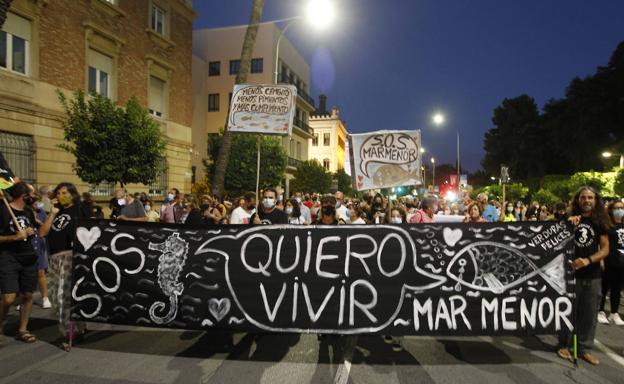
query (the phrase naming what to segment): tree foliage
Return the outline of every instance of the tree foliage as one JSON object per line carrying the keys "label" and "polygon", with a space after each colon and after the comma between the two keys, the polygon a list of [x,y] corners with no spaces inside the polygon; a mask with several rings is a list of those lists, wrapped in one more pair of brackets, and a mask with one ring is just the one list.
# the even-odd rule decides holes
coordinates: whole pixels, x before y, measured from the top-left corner
{"label": "tree foliage", "polygon": [[140,105],[135,98],[131,98],[123,109],[107,98],[96,94],[86,97],[83,91],[75,91],[73,99],[68,99],[61,91],[57,92],[66,115],[63,125],[65,140],[70,144],[60,144],[61,148],[74,155],[76,161],[73,167],[80,179],[88,183],[97,184],[104,182],[119,182],[122,186],[129,183],[138,183],[149,184],[164,171],[163,167],[165,156],[165,142],[161,134],[159,126]]}
{"label": "tree foliage", "polygon": [[[280,184],[286,167],[287,155],[278,138],[251,134],[232,134],[231,151],[234,155],[227,164],[224,187],[226,192],[232,195],[241,195],[248,191],[255,191],[256,185],[257,157],[257,142],[260,137],[261,144],[260,188],[267,187],[273,187]],[[215,162],[218,157],[224,134],[209,134],[208,139],[208,157],[202,161],[210,178],[213,179],[216,166]]]}
{"label": "tree foliage", "polygon": [[523,95],[510,99],[505,99],[494,111],[492,121],[495,126],[485,134],[484,143],[485,155],[482,164],[487,173],[498,174],[501,163],[509,165],[512,179],[524,180],[550,174],[570,175],[578,171],[605,170],[614,165],[615,159],[606,161],[600,156],[603,151],[624,152],[624,79],[624,41],[615,50],[607,66],[598,68],[594,74],[585,78],[575,78],[570,83],[563,98],[550,100],[544,106],[541,115],[533,98],[527,95]]}
{"label": "tree foliage", "polygon": [[350,175],[347,174],[343,168],[339,168],[333,175],[333,179],[337,180],[338,190],[343,192],[345,195],[350,196],[353,194],[353,181]]}
{"label": "tree foliage", "polygon": [[300,163],[294,174],[295,178],[290,183],[291,191],[316,192],[321,193],[325,193],[329,192],[332,180],[332,175],[326,171],[324,167],[316,160],[308,160]]}

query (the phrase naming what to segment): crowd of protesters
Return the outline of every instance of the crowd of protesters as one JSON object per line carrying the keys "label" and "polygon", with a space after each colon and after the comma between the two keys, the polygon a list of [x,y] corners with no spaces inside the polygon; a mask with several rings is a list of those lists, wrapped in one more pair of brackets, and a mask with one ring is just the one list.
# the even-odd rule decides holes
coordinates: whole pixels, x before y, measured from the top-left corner
{"label": "crowd of protesters", "polygon": [[[294,225],[389,224],[452,222],[478,223],[567,220],[576,226],[575,237],[576,257],[572,265],[577,278],[576,291],[577,324],[580,356],[592,364],[598,364],[598,360],[591,352],[597,322],[624,325],[618,313],[624,277],[624,204],[621,200],[603,201],[599,192],[590,187],[582,187],[569,202],[547,205],[536,202],[490,200],[486,194],[480,193],[474,200],[468,197],[453,202],[431,194],[420,198],[407,196],[389,200],[379,193],[366,193],[356,198],[347,198],[339,191],[331,195],[297,192],[288,197],[271,188],[264,189],[259,200],[252,191],[235,198],[218,198],[213,196],[186,194],[173,187],[160,205],[145,193],[129,193],[124,189],[118,189],[105,208],[97,204],[87,192],[80,195],[73,184],[61,183],[53,189],[44,185],[37,190],[21,181],[6,191],[5,198],[20,227],[16,228],[7,204],[0,205],[0,289],[2,296],[0,311],[0,326],[19,293],[21,297],[20,316],[17,339],[31,343],[37,339],[27,328],[33,301],[33,293],[39,288],[42,308],[49,308],[63,298],[48,293],[51,270],[57,274],[67,272],[52,268],[63,260],[70,265],[76,219],[89,217],[102,219],[194,225],[241,225],[286,224]],[[559,356],[570,360],[569,335],[561,334]],[[385,337],[397,351],[401,349],[399,338]],[[608,294],[610,298],[610,311],[607,317],[605,310],[605,299]],[[71,287],[57,287],[53,291],[68,293]]]}

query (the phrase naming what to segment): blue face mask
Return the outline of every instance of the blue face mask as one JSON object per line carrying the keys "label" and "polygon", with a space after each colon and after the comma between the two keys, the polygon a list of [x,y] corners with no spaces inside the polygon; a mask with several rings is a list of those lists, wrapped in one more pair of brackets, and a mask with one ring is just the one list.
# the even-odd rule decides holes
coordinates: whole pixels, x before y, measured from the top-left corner
{"label": "blue face mask", "polygon": [[624,216],[624,208],[617,208],[612,211],[612,213],[614,218],[619,220],[623,218]]}
{"label": "blue face mask", "polygon": [[171,193],[170,192],[167,196],[167,200],[169,201],[173,201],[174,199],[174,195]]}

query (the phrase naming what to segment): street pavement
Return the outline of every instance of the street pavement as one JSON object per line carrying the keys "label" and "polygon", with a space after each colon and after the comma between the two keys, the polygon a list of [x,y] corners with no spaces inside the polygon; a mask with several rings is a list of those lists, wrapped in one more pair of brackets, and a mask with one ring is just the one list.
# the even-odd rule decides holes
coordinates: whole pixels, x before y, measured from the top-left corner
{"label": "street pavement", "polygon": [[5,336],[0,336],[0,383],[64,383],[128,384],[143,383],[380,383],[386,384],[405,383],[497,383],[624,383],[624,327],[599,325],[596,352],[602,363],[596,368],[580,360],[578,368],[555,355],[556,336],[533,337],[404,337],[404,351],[396,352],[378,336],[360,336],[353,351],[342,351],[343,340],[339,337],[327,337],[318,342],[316,335],[254,335],[245,333],[178,331],[116,326],[91,323],[85,339],[68,353],[59,347],[62,341],[52,311],[41,309],[36,303],[30,328],[39,338],[38,343],[26,344],[11,337],[16,331],[17,312],[13,310],[5,330]]}

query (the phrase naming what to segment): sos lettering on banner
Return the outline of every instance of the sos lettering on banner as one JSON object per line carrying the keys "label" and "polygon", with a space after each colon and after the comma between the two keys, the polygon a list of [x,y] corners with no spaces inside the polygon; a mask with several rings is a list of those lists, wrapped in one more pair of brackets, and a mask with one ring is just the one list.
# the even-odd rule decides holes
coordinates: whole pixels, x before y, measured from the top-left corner
{"label": "sos lettering on banner", "polygon": [[420,145],[421,146],[420,130],[414,131],[380,131],[364,134],[355,134],[349,135],[352,174],[354,186],[359,191],[363,190],[422,184],[420,171],[421,165]]}
{"label": "sos lettering on banner", "polygon": [[259,85],[239,84],[234,86],[228,121],[228,129],[233,132],[258,133],[272,135],[291,135],[292,127],[295,111],[297,88],[293,85]]}
{"label": "sos lettering on banner", "polygon": [[[534,225],[480,224],[341,226],[225,226],[206,228],[173,225],[81,220],[78,224],[73,264],[72,315],[74,319],[117,324],[190,329],[228,328],[234,330],[257,332],[315,332],[333,334],[378,333],[400,335],[480,335],[553,333],[563,328],[572,329],[572,304],[567,283],[571,278],[565,266],[573,250],[572,234],[565,223]],[[546,237],[558,240],[556,245],[543,247]]]}

